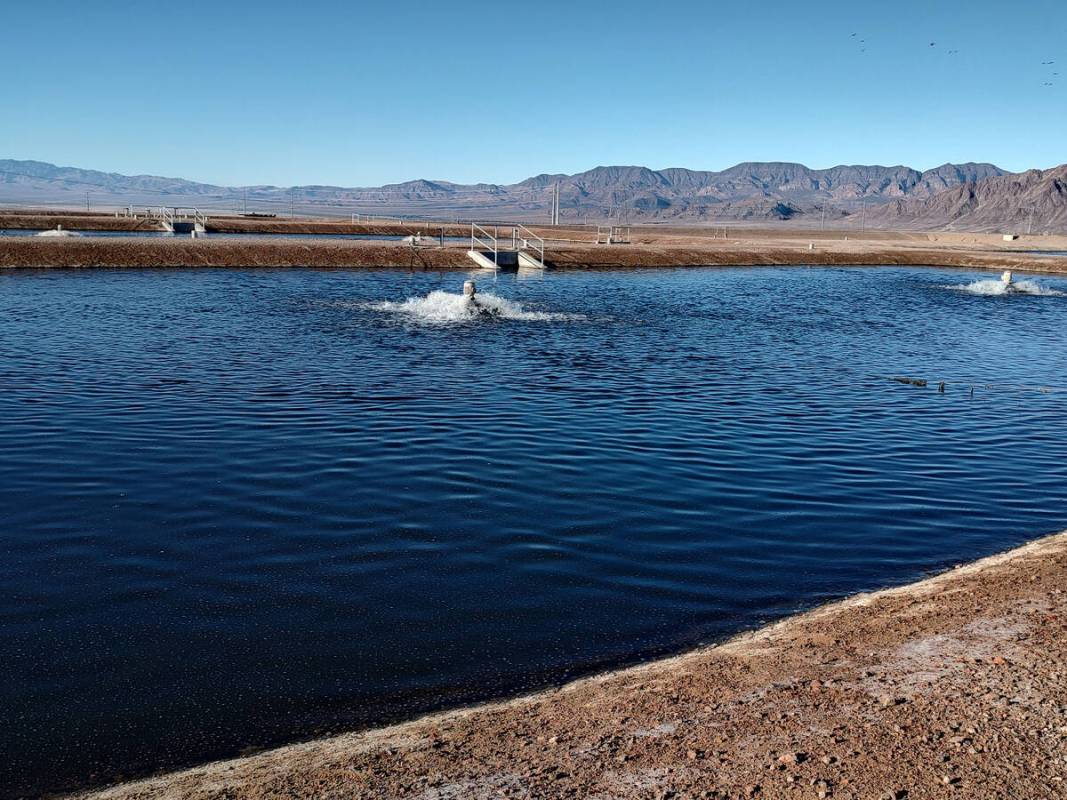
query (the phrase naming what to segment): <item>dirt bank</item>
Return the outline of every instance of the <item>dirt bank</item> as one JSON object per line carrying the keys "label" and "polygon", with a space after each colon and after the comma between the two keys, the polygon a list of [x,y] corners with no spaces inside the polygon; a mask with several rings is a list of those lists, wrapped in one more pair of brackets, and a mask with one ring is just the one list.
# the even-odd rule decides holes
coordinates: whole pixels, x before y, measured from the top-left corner
{"label": "dirt bank", "polygon": [[312,241],[298,240],[281,241],[217,239],[83,238],[53,239],[29,237],[0,238],[0,268],[37,267],[63,267],[70,268],[115,267],[131,268],[162,267],[387,267],[418,269],[469,269],[473,266],[462,248],[415,249],[399,243],[337,240]]}
{"label": "dirt bank", "polygon": [[[415,250],[404,243],[326,239],[320,240],[210,239],[159,239],[75,237],[67,239],[0,237],[0,268],[39,267],[330,267],[395,267],[408,269],[469,270],[474,266],[465,256],[466,244]],[[1067,257],[1053,257],[1003,250],[976,249],[951,242],[938,244],[927,241],[825,241],[811,247],[794,239],[702,240],[696,237],[649,238],[647,242],[626,246],[605,246],[560,241],[548,242],[545,261],[554,268],[597,268],[792,265],[900,265],[961,267],[1000,270],[1009,268],[1022,271],[1067,272]]]}
{"label": "dirt bank", "polygon": [[164,798],[725,798],[1050,798],[1067,796],[1067,532],[903,588],[854,597],[740,637],[724,645],[587,680],[519,700],[424,718],[404,725],[298,745],[85,795],[96,800]]}

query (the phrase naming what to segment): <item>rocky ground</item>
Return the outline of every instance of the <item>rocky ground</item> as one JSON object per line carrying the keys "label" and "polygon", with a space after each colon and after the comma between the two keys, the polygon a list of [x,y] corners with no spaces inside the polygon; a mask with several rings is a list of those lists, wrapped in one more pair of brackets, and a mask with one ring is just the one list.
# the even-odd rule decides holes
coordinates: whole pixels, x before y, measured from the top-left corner
{"label": "rocky ground", "polygon": [[587,680],[528,698],[430,717],[391,728],[298,745],[85,795],[86,800],[135,800],[163,798],[596,798],[1057,798],[1067,794],[1067,534],[1062,534],[903,588],[860,596],[798,616],[716,647]]}

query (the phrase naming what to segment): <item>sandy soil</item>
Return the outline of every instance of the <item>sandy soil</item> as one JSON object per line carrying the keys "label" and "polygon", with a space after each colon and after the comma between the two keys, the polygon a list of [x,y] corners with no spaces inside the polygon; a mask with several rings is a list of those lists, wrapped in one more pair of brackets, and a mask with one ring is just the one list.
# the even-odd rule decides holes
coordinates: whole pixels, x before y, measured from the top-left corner
{"label": "sandy soil", "polygon": [[[567,240],[549,240],[545,259],[551,268],[594,268],[792,265],[917,265],[1067,273],[1067,257],[1041,256],[995,246],[991,243],[943,238],[931,241],[926,235],[916,239],[825,240],[818,242],[780,237],[718,240],[696,236],[643,235],[632,245],[606,246],[580,241],[581,232],[571,232]],[[332,240],[203,239],[71,238],[0,237],[0,268],[41,267],[236,267],[259,266],[282,267],[393,267],[409,269],[471,270],[473,266],[465,254],[468,244],[416,249],[399,242]]]}
{"label": "sandy soil", "polygon": [[906,587],[851,598],[742,636],[723,645],[586,680],[526,698],[428,717],[402,725],[298,745],[80,796],[97,800],[170,798],[496,798],[1056,798],[1067,794],[1067,543],[1067,532]]}
{"label": "sandy soil", "polygon": [[[551,227],[532,225],[532,231],[546,239],[546,262],[555,268],[612,268],[641,267],[797,265],[921,265],[1050,272],[1067,272],[1067,257],[1036,256],[1026,250],[1067,251],[1067,236],[1025,236],[1011,243],[991,234],[813,230],[786,227],[710,227],[650,225],[631,228],[631,245],[596,245],[596,227],[574,226]],[[385,267],[470,270],[473,264],[462,254],[468,247],[466,241],[416,251],[401,242],[322,240],[211,239],[210,234],[202,239],[73,238],[45,239],[0,236],[0,267],[75,267],[242,266]],[[242,233],[361,234],[405,235],[421,231],[429,235],[468,236],[470,229],[467,225],[425,222],[351,224],[348,220],[212,217],[208,231]],[[153,230],[159,227],[156,221],[75,214],[64,215],[12,210],[0,213],[0,228],[45,229],[60,224],[71,230]],[[512,226],[498,226],[505,241]]]}

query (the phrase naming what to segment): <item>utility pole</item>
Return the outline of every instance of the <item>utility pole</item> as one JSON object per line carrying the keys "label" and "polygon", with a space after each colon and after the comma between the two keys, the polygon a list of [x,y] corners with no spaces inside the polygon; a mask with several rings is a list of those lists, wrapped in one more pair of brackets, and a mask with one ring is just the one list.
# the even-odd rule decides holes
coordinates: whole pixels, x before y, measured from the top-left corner
{"label": "utility pole", "polygon": [[86,212],[90,212],[90,204],[89,193],[87,190],[86,195]]}
{"label": "utility pole", "polygon": [[861,227],[861,231],[865,231],[865,222],[866,202],[866,198],[863,199],[862,212]]}
{"label": "utility pole", "polygon": [[245,188],[243,199],[243,214],[247,216],[247,202],[248,192]]}
{"label": "utility pole", "polygon": [[290,218],[294,218],[294,192],[292,188],[290,191]]}
{"label": "utility pole", "polygon": [[1035,208],[1031,207],[1030,211],[1028,224],[1027,235],[1031,235],[1032,234],[1034,214],[1034,209]]}
{"label": "utility pole", "polygon": [[558,226],[560,217],[560,186],[559,182],[556,182],[553,188],[552,215],[552,220],[551,224],[554,226]]}
{"label": "utility pole", "polygon": [[826,209],[824,204],[822,208],[822,216],[821,229],[825,231],[826,223]]}

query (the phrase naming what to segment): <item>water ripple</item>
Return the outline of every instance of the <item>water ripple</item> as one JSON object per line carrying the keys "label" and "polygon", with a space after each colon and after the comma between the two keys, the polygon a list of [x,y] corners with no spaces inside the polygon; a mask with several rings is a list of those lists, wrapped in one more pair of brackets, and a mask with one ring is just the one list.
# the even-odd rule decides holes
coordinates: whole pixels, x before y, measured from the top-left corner
{"label": "water ripple", "polygon": [[[34,792],[200,760],[333,729],[394,719],[708,641],[834,596],[900,581],[1067,526],[1067,394],[1054,392],[1067,372],[1067,283],[1038,277],[1036,292],[1006,296],[959,290],[983,278],[964,272],[888,269],[723,269],[553,275],[542,281],[499,280],[479,287],[498,313],[467,314],[455,274],[323,271],[47,271],[0,274],[0,579],[0,659],[9,667],[0,702],[13,721],[0,736],[0,794]],[[894,381],[894,375],[927,379],[926,388]]]}

